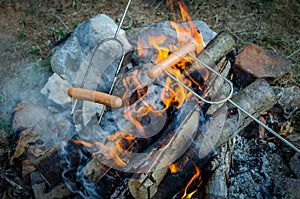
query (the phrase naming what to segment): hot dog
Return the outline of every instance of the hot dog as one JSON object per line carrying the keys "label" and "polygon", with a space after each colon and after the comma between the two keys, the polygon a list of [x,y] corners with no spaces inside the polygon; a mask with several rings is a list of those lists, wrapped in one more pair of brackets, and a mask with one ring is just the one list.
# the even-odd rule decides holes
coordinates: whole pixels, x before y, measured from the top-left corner
{"label": "hot dog", "polygon": [[164,70],[165,70],[173,65],[177,64],[180,60],[181,60],[189,53],[196,51],[197,47],[197,43],[195,41],[191,41],[170,55],[165,59],[151,68],[147,73],[150,78],[154,79],[156,78],[164,72]]}
{"label": "hot dog", "polygon": [[70,88],[68,91],[68,95],[72,98],[83,100],[91,101],[93,102],[102,104],[113,107],[121,107],[122,105],[122,99],[116,96],[110,95],[106,93],[96,91],[80,88]]}

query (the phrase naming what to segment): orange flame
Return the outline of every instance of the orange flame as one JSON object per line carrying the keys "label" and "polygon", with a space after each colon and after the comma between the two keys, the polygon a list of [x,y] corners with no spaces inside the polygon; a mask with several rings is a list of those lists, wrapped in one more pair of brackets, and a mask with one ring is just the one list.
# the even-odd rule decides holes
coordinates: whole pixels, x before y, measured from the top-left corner
{"label": "orange flame", "polygon": [[112,135],[106,137],[106,139],[110,141],[114,141],[117,149],[119,152],[128,151],[131,149],[135,139],[133,135],[120,131]]}
{"label": "orange flame", "polygon": [[[197,192],[197,189],[188,194],[188,192],[187,194],[188,189],[193,182],[200,176],[201,179],[200,173],[200,169],[195,165],[193,166],[195,166],[195,170],[196,172],[192,178],[190,180],[184,190],[184,195],[180,198],[183,199],[190,199],[193,195],[193,194]],[[199,182],[198,187],[202,184],[202,181],[200,181],[200,184]]]}
{"label": "orange flame", "polygon": [[84,141],[78,140],[73,140],[73,143],[76,144],[80,144],[85,146],[89,148],[93,147],[94,146],[98,147],[98,148],[101,152],[103,154],[106,156],[111,157],[115,162],[115,164],[121,167],[127,166],[126,165],[126,164],[121,158],[118,153],[119,149],[117,145],[115,146],[107,146],[100,142],[89,143]]}
{"label": "orange flame", "polygon": [[80,144],[85,146],[89,148],[91,148],[93,145],[90,143],[79,140],[73,140],[73,143],[79,145],[80,145]]}
{"label": "orange flame", "polygon": [[[181,47],[192,40],[198,43],[196,53],[198,53],[202,50],[205,45],[202,37],[193,23],[189,15],[187,10],[187,6],[181,1],[177,1],[181,14],[182,20],[188,22],[185,26],[179,25],[176,21],[175,4],[174,6],[173,0],[167,0],[167,5],[173,13],[174,21],[171,22],[171,26],[176,30],[178,43]],[[186,99],[187,99],[193,95],[189,92],[182,86],[168,77],[166,79],[165,86],[161,93],[161,99],[165,106],[164,110],[159,110],[155,109],[154,104],[149,104],[142,100],[145,106],[138,110],[146,114],[150,112],[150,111],[155,113],[160,114],[169,108],[172,104],[176,106],[177,109],[181,108]],[[168,44],[166,35],[154,36],[148,34],[148,46],[157,49],[157,55],[155,64],[157,64],[166,58],[170,53],[179,47],[169,44]],[[185,57],[175,66],[170,67],[168,71],[180,81],[190,87],[194,82],[202,91],[202,87],[187,74],[188,78],[181,72],[186,69],[189,62],[193,59],[189,57]],[[138,49],[138,53],[140,57],[145,57],[145,53],[149,50],[141,48],[146,41],[139,38],[137,42]],[[130,120],[141,129],[140,123],[135,120],[126,113],[126,117],[131,119]],[[136,74],[128,78],[136,79]],[[207,75],[205,75],[204,79],[208,79]],[[141,82],[136,84],[140,86]]]}
{"label": "orange flame", "polygon": [[178,168],[176,164],[170,164],[169,167],[171,173],[173,174],[178,172]]}
{"label": "orange flame", "polygon": [[110,157],[114,160],[115,164],[121,167],[127,166],[126,165],[125,161],[122,160],[118,153],[118,149],[114,146],[107,146],[100,142],[96,142],[95,144],[101,151],[102,154],[105,154],[105,156],[109,156]]}

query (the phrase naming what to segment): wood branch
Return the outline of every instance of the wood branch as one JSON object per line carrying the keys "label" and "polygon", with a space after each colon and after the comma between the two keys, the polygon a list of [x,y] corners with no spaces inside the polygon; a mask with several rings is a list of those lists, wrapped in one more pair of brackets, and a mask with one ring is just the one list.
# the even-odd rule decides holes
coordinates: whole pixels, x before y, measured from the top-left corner
{"label": "wood branch", "polygon": [[[236,135],[252,121],[251,119],[227,102],[223,106],[216,110],[212,115],[212,119],[206,125],[207,128],[204,132],[202,127],[201,131],[194,141],[189,150],[185,153],[185,157],[181,157],[178,161],[178,164],[182,164],[187,160],[184,158],[188,157],[201,167],[210,160],[223,145]],[[275,105],[277,101],[277,98],[268,82],[259,78],[252,84],[245,88],[231,99],[247,110],[252,114],[257,117],[267,111]],[[158,191],[154,198],[166,198],[171,195],[176,193],[176,191],[184,186],[186,179],[179,175],[177,178],[171,175],[167,175],[161,183],[158,189]],[[173,181],[184,183],[177,183],[177,186],[168,186]],[[228,113],[228,116],[224,118],[224,113]]]}
{"label": "wood branch", "polygon": [[[235,43],[235,42],[232,37],[232,36],[224,32],[220,32],[197,56],[197,58],[207,65],[213,68],[220,62],[222,58],[223,58],[232,50]],[[197,68],[190,67],[188,71],[187,73],[193,74],[191,73],[196,72]]]}
{"label": "wood branch", "polygon": [[229,174],[231,162],[231,156],[233,151],[234,145],[234,138],[229,140],[226,144],[222,146],[218,153],[212,160],[209,164],[210,166],[210,173],[212,173],[207,182],[204,189],[206,199],[216,198],[217,199],[223,199],[228,198],[228,194]]}
{"label": "wood branch", "polygon": [[195,135],[198,127],[200,116],[200,111],[192,110],[189,115],[181,124],[180,126],[166,146],[163,147],[157,155],[154,163],[153,160],[149,161],[153,164],[150,167],[148,172],[144,174],[139,174],[128,182],[129,189],[132,195],[136,198],[152,198],[157,191],[157,187],[160,183],[168,170],[168,165],[170,164],[184,153],[190,145],[190,143]]}

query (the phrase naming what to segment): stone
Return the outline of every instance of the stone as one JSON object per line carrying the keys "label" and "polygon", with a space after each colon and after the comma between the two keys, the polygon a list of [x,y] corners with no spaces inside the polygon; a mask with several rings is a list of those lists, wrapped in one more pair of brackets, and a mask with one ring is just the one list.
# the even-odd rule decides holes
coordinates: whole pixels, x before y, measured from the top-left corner
{"label": "stone", "polygon": [[[22,147],[22,144],[29,147],[26,148],[29,154],[33,155],[34,157],[38,157],[46,153],[46,152],[62,142],[66,138],[70,136],[74,132],[74,128],[67,116],[67,113],[69,116],[69,112],[63,112],[56,114],[51,113],[51,112],[44,108],[29,104],[25,104],[15,113],[14,118],[13,128],[14,132],[22,131],[23,135],[26,129],[26,131],[30,132],[26,134],[27,138],[22,140],[19,139],[17,149],[19,145]],[[36,140],[40,141],[37,144],[28,146],[28,144],[28,143],[38,141]],[[27,140],[30,140],[26,143],[23,143]]]}
{"label": "stone", "polygon": [[295,175],[297,178],[298,179],[300,180],[300,154],[298,153],[296,153],[291,159],[289,163],[289,165],[292,171]]}
{"label": "stone", "polygon": [[252,75],[258,78],[277,78],[282,76],[289,72],[291,68],[291,63],[285,58],[267,51],[266,51],[257,45],[253,44],[251,44],[247,46],[236,56],[235,65],[243,71]]}
{"label": "stone", "polygon": [[48,98],[49,99],[60,105],[64,105],[71,102],[71,98],[69,97],[67,93],[68,89],[72,87],[70,83],[67,81],[63,79],[58,75],[55,72],[48,80],[48,81],[43,88],[42,87],[41,93],[47,96]]}
{"label": "stone", "polygon": [[291,134],[287,136],[287,140],[294,144],[299,150],[300,146],[300,134],[295,132],[291,133]]}
{"label": "stone", "polygon": [[[90,61],[96,45],[108,38],[113,38],[116,30],[117,26],[111,18],[104,14],[100,14],[90,19],[89,19],[81,24],[63,41],[53,49],[53,56],[51,62],[52,70],[64,79],[68,81],[73,85],[79,86],[84,76]],[[110,64],[121,55],[121,46],[118,42],[108,41],[104,43],[105,44],[97,49],[95,58],[92,64],[90,75],[87,79],[91,80],[90,84],[96,85],[95,83]],[[123,45],[125,53],[132,48],[125,35],[125,31],[121,29],[118,38]]]}
{"label": "stone", "polygon": [[20,110],[16,111],[14,115],[13,122],[13,131],[15,132],[27,129],[31,129],[39,123],[40,121],[49,117],[50,113],[47,109],[37,106],[29,104],[23,103],[21,106]]}
{"label": "stone", "polygon": [[[157,23],[150,26],[146,27],[135,34],[129,39],[131,44],[134,46],[137,46],[137,38],[138,36],[144,39],[147,39],[147,36],[149,32],[153,32],[155,36],[155,33],[160,32],[166,35],[168,35],[168,38],[172,37],[172,39],[177,40],[177,35],[176,31],[172,27],[170,22],[169,21],[165,21],[163,22]],[[201,34],[205,44],[207,44],[218,34],[212,30],[205,22],[198,20],[193,20],[194,25],[196,26],[197,30],[199,30]],[[188,23],[182,23],[179,25],[184,26],[188,25]],[[144,47],[149,47],[148,44],[143,44],[141,44],[146,46]]]}
{"label": "stone", "polygon": [[300,88],[297,86],[290,86],[292,87],[281,88],[282,92],[281,96],[278,102],[284,110],[286,115],[291,116],[296,110],[300,108]]}
{"label": "stone", "polygon": [[44,67],[40,67],[41,63],[37,60],[38,61],[30,62],[20,61],[13,64],[9,67],[9,71],[4,69],[1,71],[0,78],[0,120],[7,124],[11,124],[13,119],[12,111],[16,105],[22,101],[25,101],[32,104],[39,104],[48,105],[48,101],[46,97],[39,92],[43,87],[47,81],[50,76],[50,72]]}
{"label": "stone", "polygon": [[[295,179],[286,177],[282,177],[277,179],[277,181],[282,185],[282,189],[285,190],[286,194],[284,196],[285,199],[299,199],[300,197],[300,191],[299,187],[300,185],[300,181],[299,179]],[[276,190],[276,187],[275,188]]]}

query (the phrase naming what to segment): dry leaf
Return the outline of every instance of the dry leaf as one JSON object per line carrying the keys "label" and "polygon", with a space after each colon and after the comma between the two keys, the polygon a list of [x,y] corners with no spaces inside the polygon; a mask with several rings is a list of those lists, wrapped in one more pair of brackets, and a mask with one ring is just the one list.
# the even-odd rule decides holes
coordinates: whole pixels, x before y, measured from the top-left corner
{"label": "dry leaf", "polygon": [[20,157],[24,152],[25,151],[28,144],[34,142],[39,139],[39,135],[34,131],[25,130],[21,132],[20,135],[15,152],[14,153],[11,158],[10,163],[12,165],[14,164],[13,160],[16,158]]}
{"label": "dry leaf", "polygon": [[[259,139],[263,139],[262,140],[264,139],[265,129],[262,125],[259,125]],[[260,118],[259,116],[259,120],[264,124],[266,124],[266,120],[261,116]]]}
{"label": "dry leaf", "polygon": [[21,110],[23,108],[25,107],[23,106],[27,105],[23,102],[20,103],[19,102],[13,110],[13,112],[15,112]]}
{"label": "dry leaf", "polygon": [[293,130],[293,127],[291,127],[291,123],[288,121],[284,123],[281,127],[279,134],[285,137],[289,135],[290,135]]}
{"label": "dry leaf", "polygon": [[29,174],[34,171],[36,170],[36,169],[30,160],[26,159],[27,160],[23,160],[22,163],[22,177],[24,181],[25,184],[29,184],[30,182],[30,178]]}

